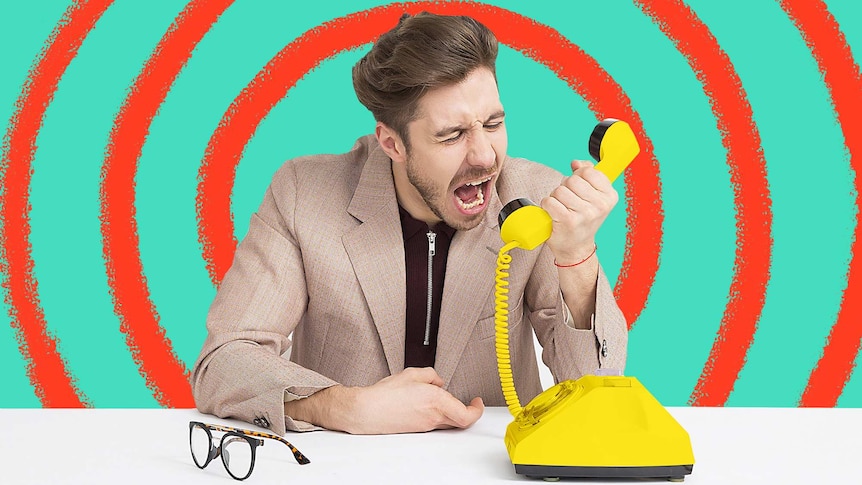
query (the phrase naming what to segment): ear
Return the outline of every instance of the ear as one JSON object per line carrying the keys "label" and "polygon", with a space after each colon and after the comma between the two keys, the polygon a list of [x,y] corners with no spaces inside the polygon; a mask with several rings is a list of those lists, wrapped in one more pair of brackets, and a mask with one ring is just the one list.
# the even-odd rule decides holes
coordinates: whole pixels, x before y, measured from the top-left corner
{"label": "ear", "polygon": [[405,145],[398,134],[391,128],[381,122],[377,122],[375,132],[378,142],[386,154],[396,163],[404,163],[407,157]]}

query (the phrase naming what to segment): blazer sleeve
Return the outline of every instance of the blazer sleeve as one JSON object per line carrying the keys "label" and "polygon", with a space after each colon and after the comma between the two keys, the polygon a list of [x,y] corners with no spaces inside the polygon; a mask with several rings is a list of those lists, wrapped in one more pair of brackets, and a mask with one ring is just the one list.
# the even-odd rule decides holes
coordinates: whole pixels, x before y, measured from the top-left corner
{"label": "blazer sleeve", "polygon": [[624,371],[627,352],[627,327],[625,319],[617,304],[608,280],[600,265],[596,285],[596,300],[591,329],[576,329],[566,324],[566,309],[560,292],[557,271],[553,264],[553,256],[547,247],[543,247],[525,289],[528,315],[542,349],[542,360],[549,368],[556,382],[578,378],[586,374],[592,374],[601,369]]}
{"label": "blazer sleeve", "polygon": [[286,429],[301,431],[315,428],[307,423],[295,421],[284,415],[284,401],[301,398],[338,383],[294,363],[283,355],[290,347],[290,335],[303,318],[307,304],[307,291],[300,249],[294,237],[292,217],[296,194],[294,172],[287,166],[276,174],[257,213],[252,217],[247,235],[237,247],[233,263],[220,285],[207,317],[207,336],[200,354],[193,368],[191,382],[196,406],[200,411],[226,418],[236,418],[284,434]]}

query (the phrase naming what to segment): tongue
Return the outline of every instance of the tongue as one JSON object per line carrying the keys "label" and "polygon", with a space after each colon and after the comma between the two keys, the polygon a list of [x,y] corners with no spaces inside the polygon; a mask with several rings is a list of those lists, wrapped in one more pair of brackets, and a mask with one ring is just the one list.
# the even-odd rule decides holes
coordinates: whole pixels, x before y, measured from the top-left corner
{"label": "tongue", "polygon": [[455,190],[455,195],[462,201],[466,203],[472,202],[478,197],[478,193],[480,189],[480,186],[469,185],[465,185],[460,187]]}

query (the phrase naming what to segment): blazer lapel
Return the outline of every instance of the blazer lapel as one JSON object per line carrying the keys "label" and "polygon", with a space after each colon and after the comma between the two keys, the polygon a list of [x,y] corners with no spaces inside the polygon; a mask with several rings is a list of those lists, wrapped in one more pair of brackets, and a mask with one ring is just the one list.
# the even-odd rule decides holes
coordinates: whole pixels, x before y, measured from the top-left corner
{"label": "blazer lapel", "polygon": [[493,298],[497,255],[503,243],[499,235],[497,216],[502,206],[500,199],[495,190],[482,224],[469,231],[458,231],[451,245],[447,261],[446,277],[441,308],[435,368],[447,387],[451,379],[488,298]]}
{"label": "blazer lapel", "polygon": [[362,223],[343,236],[343,243],[365,298],[381,341],[387,363],[392,374],[399,372],[404,368],[404,350],[406,307],[406,277],[402,235],[390,160],[376,144],[370,152],[352,200],[347,211]]}

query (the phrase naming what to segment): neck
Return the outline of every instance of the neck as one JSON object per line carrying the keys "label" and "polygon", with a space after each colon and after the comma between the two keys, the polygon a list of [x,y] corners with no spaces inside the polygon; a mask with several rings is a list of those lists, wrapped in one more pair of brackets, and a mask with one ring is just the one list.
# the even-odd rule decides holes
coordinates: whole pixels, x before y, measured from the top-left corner
{"label": "neck", "polygon": [[406,210],[414,219],[424,222],[430,226],[434,225],[441,221],[429,208],[420,194],[413,184],[409,181],[404,164],[391,162],[393,176],[397,200],[400,206]]}

